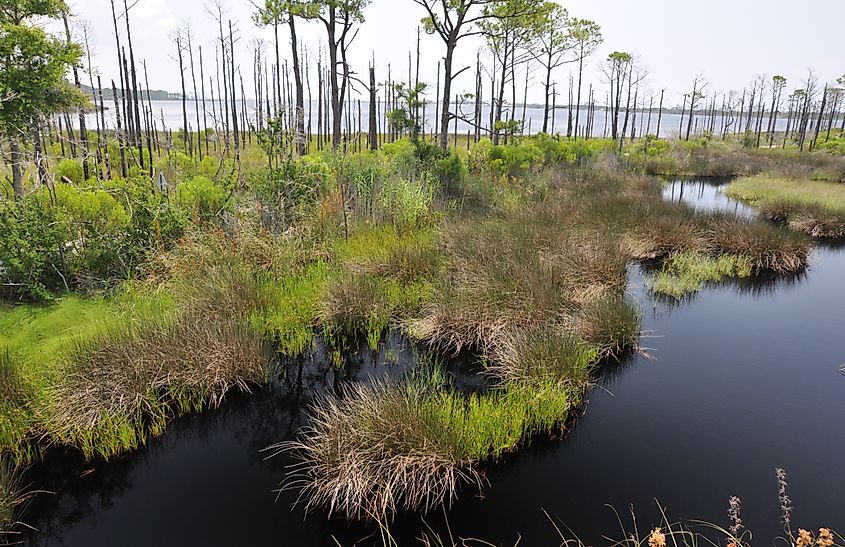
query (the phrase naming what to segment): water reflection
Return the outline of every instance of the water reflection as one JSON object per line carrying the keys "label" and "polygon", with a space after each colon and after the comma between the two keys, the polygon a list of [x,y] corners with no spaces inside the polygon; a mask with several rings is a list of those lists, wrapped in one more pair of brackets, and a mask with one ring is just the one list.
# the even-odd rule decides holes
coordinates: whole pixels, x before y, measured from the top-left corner
{"label": "water reflection", "polygon": [[[650,356],[638,355],[604,365],[589,400],[557,435],[532,439],[530,447],[483,469],[490,483],[481,495],[467,490],[444,515],[400,515],[392,531],[400,545],[412,544],[429,527],[446,535],[483,538],[497,545],[552,545],[561,543],[543,510],[592,545],[618,529],[610,504],[623,512],[633,503],[643,529],[660,523],[653,499],[668,505],[672,517],[705,519],[725,525],[727,498],[739,494],[747,527],[765,541],[781,533],[773,471],[778,466],[788,469],[796,520],[801,526],[845,528],[845,470],[840,463],[845,460],[845,378],[839,369],[845,361],[845,293],[842,289],[845,255],[841,244],[821,244],[814,251],[809,271],[793,277],[760,277],[707,286],[689,301],[668,303],[651,297],[642,268],[631,267],[629,293],[642,308]],[[332,367],[329,349],[319,345],[309,357],[280,363],[278,380],[249,396],[234,396],[219,410],[177,420],[163,437],[150,441],[149,446],[115,462],[84,465],[78,454],[57,449],[29,477],[36,487],[57,491],[57,496],[38,496],[27,517],[41,531],[27,537],[32,545],[332,545],[379,545],[374,528],[317,515],[303,516],[293,492],[274,494],[289,462],[283,457],[264,460],[261,449],[293,435],[304,422],[303,410],[315,396],[336,390],[346,382],[383,377],[400,378],[424,360],[424,353],[395,333],[374,353],[363,344],[347,354],[344,368]],[[705,181],[679,181],[666,186],[667,198],[702,208],[750,214]],[[467,391],[487,389],[473,355],[447,362],[457,384]]]}

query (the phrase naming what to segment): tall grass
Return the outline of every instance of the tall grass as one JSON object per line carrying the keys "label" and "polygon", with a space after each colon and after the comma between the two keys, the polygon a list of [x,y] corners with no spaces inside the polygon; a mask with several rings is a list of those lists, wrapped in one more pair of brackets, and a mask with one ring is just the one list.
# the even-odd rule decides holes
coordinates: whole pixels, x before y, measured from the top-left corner
{"label": "tall grass", "polygon": [[3,454],[0,454],[0,545],[12,545],[16,543],[14,539],[16,522],[15,517],[16,509],[26,501],[26,496],[21,492],[20,475],[12,461]]}
{"label": "tall grass", "polygon": [[679,299],[688,294],[696,292],[706,283],[717,282],[725,278],[741,278],[750,276],[752,272],[751,261],[745,256],[728,254],[720,255],[714,258],[697,252],[686,252],[671,256],[651,281],[650,286],[653,292]]}
{"label": "tall grass", "polygon": [[320,399],[310,411],[309,425],[296,441],[284,443],[270,449],[291,452],[298,462],[284,487],[300,489],[307,512],[319,508],[351,519],[372,519],[385,523],[398,511],[426,511],[450,502],[463,486],[481,487],[483,478],[474,464],[515,450],[534,434],[546,432],[562,422],[568,411],[578,400],[572,391],[552,383],[527,385],[510,384],[490,395],[460,395],[443,383],[442,377],[437,372],[415,377],[399,385],[382,382],[367,386],[359,384],[345,387],[340,397],[328,396]]}
{"label": "tall grass", "polygon": [[769,175],[761,175],[736,180],[728,186],[726,193],[735,198],[748,202],[757,207],[764,218],[785,224],[814,238],[834,238],[845,237],[845,184],[820,182],[804,179],[792,179]]}
{"label": "tall grass", "polygon": [[200,410],[205,405],[218,406],[231,389],[249,390],[252,383],[265,381],[267,357],[261,352],[261,340],[251,333],[235,318],[210,318],[205,314],[183,313],[174,318],[150,324],[135,326],[80,344],[71,350],[64,380],[51,389],[45,420],[46,432],[57,441],[79,447],[87,456],[100,455],[106,457],[139,446],[148,436],[160,433],[173,415]]}

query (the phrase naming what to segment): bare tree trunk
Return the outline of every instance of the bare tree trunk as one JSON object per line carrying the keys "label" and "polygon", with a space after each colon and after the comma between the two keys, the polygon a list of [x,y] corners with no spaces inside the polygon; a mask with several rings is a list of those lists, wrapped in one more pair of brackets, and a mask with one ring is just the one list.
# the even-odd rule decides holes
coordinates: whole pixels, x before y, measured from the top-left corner
{"label": "bare tree trunk", "polygon": [[377,118],[376,103],[377,99],[376,92],[376,81],[374,64],[369,67],[369,148],[372,150],[378,150],[378,137]]}
{"label": "bare tree trunk", "polygon": [[[199,103],[199,99],[197,91],[195,63],[194,64],[192,37],[190,29],[188,29],[187,36],[187,46],[189,54],[189,59],[191,71],[192,84],[194,97],[195,116],[196,122],[196,128],[198,139],[202,139],[202,127],[200,123]],[[200,140],[197,141],[197,150],[200,162],[202,160],[202,144]]]}
{"label": "bare tree trunk", "polygon": [[[88,152],[88,141],[85,116],[84,109],[80,108],[78,114],[80,133],[80,142],[84,179],[88,181],[89,175]],[[66,36],[67,45],[72,45],[72,39],[67,16],[67,11],[65,10],[62,15]],[[77,67],[74,63],[72,70],[75,86],[81,93],[81,85]]]}
{"label": "bare tree trunk", "polygon": [[11,154],[12,183],[14,193],[17,199],[22,199],[24,195],[23,182],[22,167],[21,169],[23,159],[19,140],[13,137],[10,142]]}
{"label": "bare tree trunk", "polygon": [[296,130],[297,148],[298,152],[301,156],[306,154],[305,130],[304,121],[304,94],[300,63],[298,48],[297,34],[295,22],[295,18],[292,14],[288,14],[288,21],[291,37],[292,56],[295,85],[296,101]]}
{"label": "bare tree trunk", "polygon": [[183,50],[181,40],[181,35],[176,36],[176,42],[180,74],[181,90],[181,101],[183,117],[183,133],[182,133],[184,145],[190,156],[193,157],[193,147],[190,143],[189,138],[189,129],[187,115],[187,103],[185,83],[183,57]]}
{"label": "bare tree trunk", "polygon": [[662,118],[664,99],[665,89],[661,91],[661,95],[658,112],[658,118],[656,132],[656,137],[660,139],[660,131]]}
{"label": "bare tree trunk", "polygon": [[125,148],[122,128],[121,125],[121,116],[119,106],[117,91],[114,80],[111,81],[114,100],[117,130],[116,131],[121,162],[121,173],[123,178],[126,178],[127,174],[127,166],[125,152]]}
{"label": "bare tree trunk", "polygon": [[240,140],[238,127],[235,76],[234,43],[233,38],[233,29],[231,20],[229,20],[229,33],[230,55],[230,73],[231,95],[232,129],[234,137],[235,157],[237,162],[240,163]]}

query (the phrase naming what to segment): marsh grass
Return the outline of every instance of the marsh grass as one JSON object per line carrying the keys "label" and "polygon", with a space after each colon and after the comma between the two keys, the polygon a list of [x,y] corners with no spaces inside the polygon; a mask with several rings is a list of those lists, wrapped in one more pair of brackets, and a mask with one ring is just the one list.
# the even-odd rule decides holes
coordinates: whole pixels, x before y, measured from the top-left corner
{"label": "marsh grass", "polygon": [[726,193],[732,197],[749,203],[756,207],[764,218],[787,225],[814,238],[834,238],[845,237],[845,184],[815,181],[804,179],[792,179],[770,175],[761,175],[736,180],[728,186]]}
{"label": "marsh grass", "polygon": [[261,340],[254,335],[236,318],[210,318],[203,314],[183,313],[172,319],[126,328],[80,344],[70,350],[64,380],[50,390],[50,402],[44,418],[48,435],[57,441],[79,447],[86,456],[109,456],[140,446],[148,436],[161,433],[170,419],[176,415],[199,411],[205,406],[219,406],[230,389],[249,391],[251,384],[265,381],[267,357],[262,351]]}
{"label": "marsh grass", "polygon": [[442,373],[435,372],[414,376],[399,385],[382,381],[368,386],[358,384],[345,387],[339,397],[329,396],[322,398],[312,407],[308,426],[296,441],[283,443],[269,450],[291,452],[297,462],[283,487],[299,489],[307,512],[320,508],[351,519],[371,519],[387,523],[397,511],[425,511],[450,503],[463,486],[481,487],[484,481],[475,464],[515,450],[536,434],[547,432],[562,422],[570,408],[578,402],[570,391],[552,382],[529,385],[511,383],[492,394],[466,396],[456,392],[444,382]]}
{"label": "marsh grass", "polygon": [[20,524],[16,520],[16,514],[21,506],[26,502],[29,497],[22,490],[19,470],[10,458],[4,454],[0,454],[0,545],[12,545],[17,544],[15,528]]}
{"label": "marsh grass", "polygon": [[561,332],[547,327],[543,327],[532,331],[512,334],[510,338],[498,345],[493,360],[488,368],[490,372],[504,382],[513,382],[528,385],[546,382],[555,382],[569,385],[575,389],[581,388],[590,383],[590,375],[599,356],[599,351],[574,334],[565,331]]}
{"label": "marsh grass", "polygon": [[318,315],[328,337],[334,344],[347,345],[342,341],[347,337],[366,336],[371,348],[375,349],[388,325],[391,313],[391,309],[385,282],[380,278],[366,274],[345,274],[332,279],[329,283],[324,297],[320,304]]}
{"label": "marsh grass", "polygon": [[708,237],[711,252],[747,257],[755,273],[769,271],[779,274],[793,274],[803,271],[807,265],[810,247],[805,237],[763,222],[747,219],[742,219],[726,214],[712,214],[713,219],[708,229]]}
{"label": "marsh grass", "polygon": [[752,176],[762,173],[775,173],[782,176],[839,182],[845,181],[845,161],[840,154],[833,154],[825,152],[803,153],[794,148],[781,149],[751,148],[742,147],[740,142],[720,141],[702,138],[694,141],[643,141],[631,143],[626,149],[626,158],[629,165],[634,169],[649,175],[714,177],[735,176]]}
{"label": "marsh grass", "polygon": [[673,256],[664,262],[661,268],[650,282],[650,288],[654,293],[668,296],[676,299],[680,299],[687,295],[699,291],[704,284],[717,282],[727,278],[742,278],[751,276],[753,271],[751,262],[747,257],[739,255],[721,255],[714,257],[694,252],[685,252]]}

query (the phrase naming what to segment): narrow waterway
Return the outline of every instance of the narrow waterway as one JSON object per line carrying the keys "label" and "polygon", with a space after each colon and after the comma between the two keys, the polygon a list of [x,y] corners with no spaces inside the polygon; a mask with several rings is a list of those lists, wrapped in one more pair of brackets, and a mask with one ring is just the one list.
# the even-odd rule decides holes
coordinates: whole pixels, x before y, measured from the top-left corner
{"label": "narrow waterway", "polygon": [[[633,504],[641,531],[659,519],[655,498],[676,518],[702,519],[726,525],[728,497],[741,496],[744,521],[758,543],[767,544],[781,534],[775,467],[787,469],[795,524],[806,528],[826,526],[845,530],[845,266],[845,251],[833,245],[818,245],[807,273],[791,278],[761,279],[710,286],[680,304],[651,298],[639,268],[631,267],[630,295],[642,305],[648,352],[606,369],[575,427],[561,439],[544,439],[487,470],[490,483],[481,496],[468,490],[447,512],[452,535],[483,538],[497,545],[559,545],[560,541],[546,514],[594,545],[603,535],[620,536],[617,519],[610,505],[624,515]],[[166,434],[142,450],[112,463],[83,466],[76,456],[55,453],[29,476],[35,487],[56,491],[56,495],[41,495],[30,505],[26,520],[39,530],[26,537],[31,545],[334,545],[333,536],[343,545],[379,543],[366,528],[292,509],[295,492],[274,493],[289,461],[283,457],[266,460],[262,448],[291,436],[303,424],[302,410],[313,397],[346,381],[402,375],[420,360],[416,350],[395,336],[379,352],[357,351],[342,370],[333,368],[323,352],[289,366],[285,379],[250,397],[234,397],[217,411],[175,421]],[[679,181],[666,186],[665,197],[708,209],[724,209],[746,216],[753,212],[721,194],[718,181]],[[401,545],[411,544],[425,527],[418,516],[398,518],[393,532]],[[465,390],[479,388],[463,362],[451,366]],[[445,531],[443,513],[427,516],[428,526]]]}

